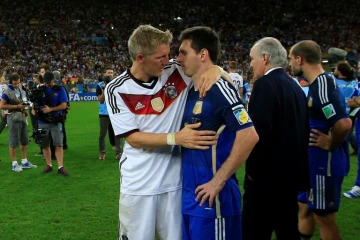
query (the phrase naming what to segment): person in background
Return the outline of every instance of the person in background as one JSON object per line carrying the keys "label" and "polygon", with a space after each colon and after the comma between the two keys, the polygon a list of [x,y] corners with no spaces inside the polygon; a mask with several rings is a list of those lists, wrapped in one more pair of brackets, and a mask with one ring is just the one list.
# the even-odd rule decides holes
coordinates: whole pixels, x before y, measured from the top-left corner
{"label": "person in background", "polygon": [[96,94],[98,98],[99,106],[99,120],[100,124],[99,143],[99,160],[105,160],[105,154],[106,150],[105,143],[105,138],[108,132],[109,136],[110,144],[112,141],[115,146],[115,159],[120,160],[122,154],[121,143],[121,138],[115,138],[114,131],[112,127],[112,124],[110,120],[109,115],[106,104],[104,90],[106,86],[112,79],[113,75],[113,71],[110,67],[106,67],[105,70],[104,75],[101,82],[99,82],[96,88]]}
{"label": "person in background", "polygon": [[41,135],[41,143],[39,144],[43,151],[44,156],[47,164],[42,173],[45,174],[51,172],[53,169],[51,160],[53,159],[51,157],[50,142],[52,138],[55,148],[55,154],[58,165],[58,174],[65,176],[69,176],[67,171],[63,165],[63,138],[62,129],[63,113],[62,111],[66,109],[68,100],[66,93],[63,87],[55,86],[54,81],[54,75],[51,71],[47,71],[44,75],[43,80],[45,84],[44,92],[45,96],[41,98],[40,106],[45,106],[40,109],[36,111],[32,110],[32,114],[37,114],[38,118],[38,122],[39,126],[45,133]]}
{"label": "person in background", "polygon": [[[68,149],[67,138],[66,129],[65,124],[68,112],[70,108],[70,101],[67,102],[67,107],[63,112],[64,117],[64,121],[62,122],[63,142],[63,150],[64,150]],[[62,87],[65,91],[68,99],[70,99],[69,94],[67,89],[63,84],[61,80],[61,73],[58,71],[53,71],[54,77],[54,81],[57,85]]]}
{"label": "person in background", "polygon": [[[3,91],[0,104],[0,109],[8,111],[7,123],[8,127],[9,149],[10,156],[12,160],[12,170],[16,172],[21,172],[25,168],[37,168],[37,166],[30,163],[27,158],[27,147],[29,143],[28,134],[28,128],[26,122],[27,113],[25,109],[27,105],[24,101],[26,94],[21,88],[20,77],[17,73],[12,73],[9,79],[9,84],[7,88]],[[16,148],[20,145],[21,157],[21,164],[17,163],[16,152]]]}
{"label": "person in background", "polygon": [[[297,198],[299,190],[309,190],[308,146],[309,118],[306,97],[299,85],[284,71],[287,64],[287,51],[278,40],[270,37],[260,39],[254,44],[250,52],[251,61],[250,65],[253,71],[255,81],[248,108],[250,117],[259,136],[259,141],[255,146],[246,162],[244,187],[243,224],[243,240],[250,240],[260,239],[270,240],[274,231],[278,240],[299,240],[298,223],[298,207]],[[264,196],[273,196],[266,199],[266,204],[264,204]],[[287,187],[287,182],[292,182],[292,187]]]}
{"label": "person in background", "polygon": [[[336,66],[334,71],[334,75],[336,78],[336,82],[342,93],[345,98],[345,101],[347,104],[350,97],[354,92],[354,90],[358,88],[358,82],[354,74],[354,70],[348,62],[340,61]],[[355,127],[355,116],[351,116],[354,114],[350,114],[350,113],[352,109],[349,105],[346,105],[346,111],[352,121],[352,132],[351,130],[348,136],[348,139],[351,146],[354,151],[351,155],[357,155],[358,153],[358,146],[357,141],[355,135],[353,131]]]}
{"label": "person in background", "polygon": [[321,64],[321,51],[320,46],[315,42],[310,40],[306,40],[297,43],[291,47],[289,55],[290,65],[295,76],[303,75],[309,82],[308,104],[310,116],[310,124],[308,153],[310,170],[310,191],[302,192],[298,195],[299,209],[299,231],[303,239],[310,239],[314,233],[316,224],[318,224],[321,237],[322,240],[340,240],[340,233],[336,221],[336,213],[339,209],[342,183],[349,170],[349,153],[347,140],[347,136],[351,128],[351,122],[346,111],[346,106],[345,99],[333,76],[325,72]]}
{"label": "person in background", "polygon": [[[0,129],[0,134],[1,134],[7,124],[7,111],[5,110],[0,110],[1,114]],[[0,100],[1,102],[1,97],[3,92],[7,87],[6,80],[4,76],[2,74],[0,77]]]}
{"label": "person in background", "polygon": [[237,70],[238,66],[237,62],[233,61],[231,61],[229,65],[229,75],[231,78],[233,82],[235,87],[236,87],[237,91],[239,93],[241,100],[243,97],[243,77],[239,74],[238,74]]}

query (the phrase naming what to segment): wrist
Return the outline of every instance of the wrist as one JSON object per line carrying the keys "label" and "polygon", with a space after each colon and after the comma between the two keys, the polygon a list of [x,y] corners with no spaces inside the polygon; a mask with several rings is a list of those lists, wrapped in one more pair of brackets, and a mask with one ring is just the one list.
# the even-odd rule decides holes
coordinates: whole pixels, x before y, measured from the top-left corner
{"label": "wrist", "polygon": [[168,133],[167,136],[167,145],[172,145],[170,146],[176,145],[176,136],[175,132],[171,132],[173,133]]}

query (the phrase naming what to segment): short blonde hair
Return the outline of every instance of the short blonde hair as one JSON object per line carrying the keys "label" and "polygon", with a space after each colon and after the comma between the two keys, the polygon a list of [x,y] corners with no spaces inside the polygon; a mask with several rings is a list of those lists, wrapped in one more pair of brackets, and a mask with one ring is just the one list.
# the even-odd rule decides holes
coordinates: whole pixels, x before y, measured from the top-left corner
{"label": "short blonde hair", "polygon": [[128,46],[130,57],[134,62],[136,58],[136,55],[141,53],[145,56],[149,56],[154,53],[157,47],[162,44],[170,44],[173,38],[173,37],[169,30],[165,31],[165,32],[158,29],[149,25],[141,25],[134,30],[130,37],[128,41]]}

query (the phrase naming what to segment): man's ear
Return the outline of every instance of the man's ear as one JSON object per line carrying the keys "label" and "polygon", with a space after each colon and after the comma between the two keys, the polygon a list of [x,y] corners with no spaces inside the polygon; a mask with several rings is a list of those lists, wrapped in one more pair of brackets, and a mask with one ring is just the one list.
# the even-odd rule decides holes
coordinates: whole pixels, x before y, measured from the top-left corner
{"label": "man's ear", "polygon": [[136,55],[136,61],[141,63],[142,62],[144,61],[145,57],[143,54],[140,53]]}
{"label": "man's ear", "polygon": [[209,54],[208,50],[204,48],[204,50],[203,48],[200,52],[200,57],[202,61],[205,61],[208,57],[209,59]]}
{"label": "man's ear", "polygon": [[266,66],[268,64],[269,60],[269,55],[265,54],[263,54],[263,60]]}
{"label": "man's ear", "polygon": [[304,61],[303,57],[299,56],[296,56],[295,61],[296,59],[297,64],[302,65],[302,64]]}

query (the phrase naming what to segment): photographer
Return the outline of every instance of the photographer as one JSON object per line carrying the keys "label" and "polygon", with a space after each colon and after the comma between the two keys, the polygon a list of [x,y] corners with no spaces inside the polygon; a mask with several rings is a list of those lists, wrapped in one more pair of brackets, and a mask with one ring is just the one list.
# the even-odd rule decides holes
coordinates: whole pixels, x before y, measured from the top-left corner
{"label": "photographer", "polygon": [[99,147],[100,156],[99,154],[99,160],[105,160],[105,138],[108,131],[109,133],[110,144],[115,145],[116,156],[119,161],[122,153],[121,144],[121,138],[115,138],[114,131],[111,124],[106,105],[104,93],[105,86],[112,80],[113,76],[113,69],[107,66],[105,69],[104,75],[101,82],[97,85],[96,94],[98,98],[99,104],[99,118],[100,124]]}
{"label": "photographer", "polygon": [[[62,131],[63,129],[63,148],[65,151],[68,147],[67,140],[66,128],[65,127],[66,118],[68,111],[70,108],[70,103],[68,100],[67,104],[67,108],[63,111],[64,115],[64,121],[62,122],[63,126]],[[62,87],[66,92],[67,97],[69,100],[69,95],[68,91],[63,84],[61,80],[61,75],[59,71],[53,71],[55,81],[56,85],[58,85]],[[52,150],[52,155],[53,153],[53,148]]]}
{"label": "photographer", "polygon": [[39,129],[41,129],[42,133],[40,145],[42,149],[47,165],[43,171],[43,173],[48,173],[52,171],[51,155],[50,144],[51,136],[55,146],[55,155],[57,160],[58,166],[58,173],[64,176],[70,176],[66,170],[63,166],[63,142],[62,123],[64,120],[63,116],[63,112],[67,107],[68,98],[65,91],[62,87],[54,85],[54,74],[51,72],[45,72],[43,79],[46,87],[42,87],[45,96],[40,98],[40,103],[38,104],[42,107],[35,112],[33,109],[32,114],[37,114],[38,118]]}
{"label": "photographer", "polygon": [[[26,123],[27,113],[24,109],[28,106],[24,101],[26,94],[22,89],[20,85],[20,76],[15,73],[10,76],[10,83],[1,96],[0,109],[4,110],[8,110],[7,123],[8,127],[9,149],[10,156],[12,160],[12,171],[19,172],[23,171],[23,168],[37,168],[37,166],[30,163],[27,159],[27,147],[29,142],[28,135],[28,128]],[[21,157],[22,157],[20,166],[16,158],[16,149],[19,145],[20,142]]]}

